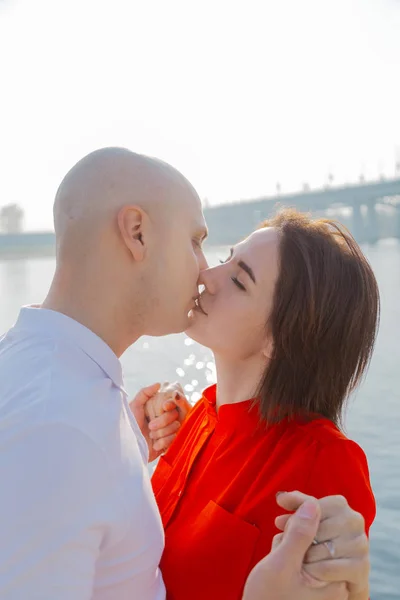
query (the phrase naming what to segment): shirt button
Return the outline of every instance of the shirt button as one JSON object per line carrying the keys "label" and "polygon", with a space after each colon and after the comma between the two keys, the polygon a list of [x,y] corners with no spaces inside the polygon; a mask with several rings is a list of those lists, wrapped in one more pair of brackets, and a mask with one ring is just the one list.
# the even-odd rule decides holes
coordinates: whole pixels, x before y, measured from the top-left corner
{"label": "shirt button", "polygon": [[178,493],[178,497],[181,497],[182,493],[182,491],[181,489]]}

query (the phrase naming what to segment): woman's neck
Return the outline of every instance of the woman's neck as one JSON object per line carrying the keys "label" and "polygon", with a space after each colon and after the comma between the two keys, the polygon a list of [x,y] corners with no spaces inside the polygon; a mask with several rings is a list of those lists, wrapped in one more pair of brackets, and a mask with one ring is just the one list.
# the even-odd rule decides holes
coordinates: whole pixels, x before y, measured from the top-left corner
{"label": "woman's neck", "polygon": [[241,402],[252,398],[256,395],[261,379],[266,367],[265,357],[253,357],[243,360],[234,361],[215,355],[215,359],[217,379],[217,397],[216,402],[217,408],[225,404],[229,404]]}

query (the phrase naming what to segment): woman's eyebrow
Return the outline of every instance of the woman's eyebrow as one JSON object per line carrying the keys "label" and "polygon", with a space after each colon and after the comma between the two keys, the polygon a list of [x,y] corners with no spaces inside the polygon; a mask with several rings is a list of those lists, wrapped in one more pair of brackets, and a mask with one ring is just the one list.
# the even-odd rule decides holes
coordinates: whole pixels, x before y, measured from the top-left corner
{"label": "woman's eyebrow", "polygon": [[256,283],[256,279],[254,273],[252,269],[248,264],[241,260],[238,261],[238,266],[246,272],[249,276],[253,282],[255,285]]}
{"label": "woman's eyebrow", "polygon": [[[242,260],[239,260],[237,264],[243,270],[247,273],[253,282],[255,285],[256,283],[256,279],[253,271],[251,267],[246,263]],[[233,246],[230,250],[230,258],[232,258],[234,253],[234,248]]]}

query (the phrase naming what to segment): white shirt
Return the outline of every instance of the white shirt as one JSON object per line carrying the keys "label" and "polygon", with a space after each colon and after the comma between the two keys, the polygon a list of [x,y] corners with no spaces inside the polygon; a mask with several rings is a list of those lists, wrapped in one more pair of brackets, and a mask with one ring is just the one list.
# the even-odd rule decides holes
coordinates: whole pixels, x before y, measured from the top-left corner
{"label": "white shirt", "polygon": [[23,308],[16,324],[0,341],[0,599],[12,600],[164,600],[165,590],[158,567],[164,544],[162,524],[152,491],[147,468],[148,447],[131,413],[122,384],[121,364],[110,348],[90,330],[62,314],[45,309]]}

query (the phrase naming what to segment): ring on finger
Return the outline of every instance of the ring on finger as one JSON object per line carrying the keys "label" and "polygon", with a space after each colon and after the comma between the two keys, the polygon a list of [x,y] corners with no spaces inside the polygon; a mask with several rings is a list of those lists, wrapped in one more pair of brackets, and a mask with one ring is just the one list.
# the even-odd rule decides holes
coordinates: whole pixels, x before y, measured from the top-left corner
{"label": "ring on finger", "polygon": [[335,554],[335,548],[333,540],[329,540],[323,543],[324,547],[325,546],[328,551],[331,558],[334,558]]}
{"label": "ring on finger", "polygon": [[314,538],[312,542],[312,545],[315,546],[320,544],[320,542],[316,539],[318,538]]}
{"label": "ring on finger", "polygon": [[312,542],[312,546],[323,545],[328,551],[331,558],[334,558],[335,554],[335,548],[333,540],[328,540],[324,542],[319,542],[315,537]]}

